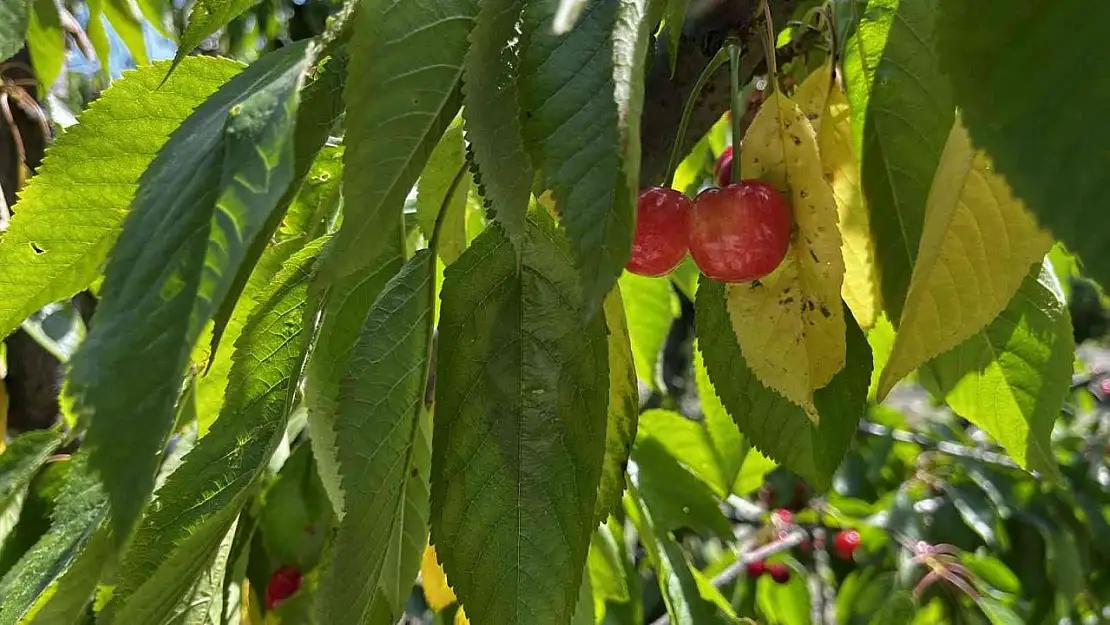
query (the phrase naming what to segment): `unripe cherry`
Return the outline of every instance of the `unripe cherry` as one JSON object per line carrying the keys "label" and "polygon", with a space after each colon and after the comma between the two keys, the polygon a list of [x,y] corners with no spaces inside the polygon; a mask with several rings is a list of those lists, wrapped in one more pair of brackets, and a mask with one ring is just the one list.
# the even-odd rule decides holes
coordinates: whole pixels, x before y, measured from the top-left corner
{"label": "unripe cherry", "polygon": [[722,188],[713,188],[703,191],[695,198],[689,240],[689,251],[701,272],[710,278],[726,282],[749,282],[766,276],[776,269],[784,258],[788,249],[792,224],[791,210],[785,198],[771,185],[763,181],[747,180]]}
{"label": "unripe cherry", "polygon": [[682,261],[688,250],[689,237],[693,202],[679,191],[663,187],[650,187],[640,194],[637,206],[637,216],[631,257],[626,266],[627,271],[645,276],[658,277],[673,271]]}

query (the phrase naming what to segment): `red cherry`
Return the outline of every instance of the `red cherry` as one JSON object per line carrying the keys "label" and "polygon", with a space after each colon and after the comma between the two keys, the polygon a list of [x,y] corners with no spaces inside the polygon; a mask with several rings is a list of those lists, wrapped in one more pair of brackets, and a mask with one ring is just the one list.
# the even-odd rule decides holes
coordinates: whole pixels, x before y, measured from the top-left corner
{"label": "red cherry", "polygon": [[776,509],[772,514],[772,521],[775,525],[784,526],[788,526],[794,524],[794,514],[785,508]]}
{"label": "red cherry", "polygon": [[302,574],[293,566],[283,566],[273,573],[270,578],[266,590],[266,597],[265,601],[267,610],[271,610],[282,601],[297,592],[302,582]]}
{"label": "red cherry", "polygon": [[631,258],[625,267],[631,272],[642,275],[656,277],[664,275],[674,270],[687,254],[693,202],[679,191],[662,187],[651,187],[641,193],[638,201],[636,222]]}
{"label": "red cherry", "polygon": [[834,543],[834,550],[837,556],[844,560],[848,560],[852,559],[854,552],[860,545],[860,535],[858,531],[854,530],[837,532]]}
{"label": "red cherry", "polygon": [[787,583],[790,579],[791,575],[790,570],[784,563],[774,563],[769,566],[768,570],[772,578],[776,583],[781,584]]}
{"label": "red cherry", "polygon": [[749,282],[768,275],[781,263],[788,249],[791,227],[791,210],[785,198],[772,186],[764,182],[748,180],[722,188],[709,188],[695,197],[688,249],[701,272],[710,278],[726,282]]}
{"label": "red cherry", "polygon": [[1110,377],[1103,377],[1099,382],[1099,389],[1104,397],[1110,397]]}
{"label": "red cherry", "polygon": [[758,561],[749,562],[746,567],[747,576],[750,578],[757,578],[766,572],[765,562],[761,560],[756,560]]}
{"label": "red cherry", "polygon": [[732,180],[733,147],[729,145],[718,158],[714,170],[714,179],[719,187],[723,187],[728,186]]}

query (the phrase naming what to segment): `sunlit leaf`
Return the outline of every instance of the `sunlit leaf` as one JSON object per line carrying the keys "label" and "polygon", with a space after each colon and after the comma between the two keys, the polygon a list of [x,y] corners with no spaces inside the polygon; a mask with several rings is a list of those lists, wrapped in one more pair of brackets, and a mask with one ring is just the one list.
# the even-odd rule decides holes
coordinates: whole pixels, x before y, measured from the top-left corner
{"label": "sunlit leaf", "polygon": [[667,336],[678,313],[679,303],[669,280],[665,278],[651,278],[624,272],[619,280],[628,323],[628,331],[632,346],[637,378],[653,386],[657,387],[657,366]]}
{"label": "sunlit leaf", "polygon": [[[445,206],[446,212],[441,225],[436,251],[446,264],[454,262],[466,247],[465,211],[469,188],[464,177],[456,184],[456,177],[460,175],[465,162],[465,150],[461,118],[457,120],[446,130],[430,156],[417,184],[417,220],[426,240],[430,240],[441,208]],[[447,192],[452,192],[452,196],[447,199]]]}
{"label": "sunlit leaf", "polygon": [[181,38],[173,63],[175,68],[207,38],[228,24],[251,7],[256,4],[257,0],[199,0],[192,5],[187,24]]}
{"label": "sunlit leaf", "polygon": [[17,53],[24,45],[26,35],[30,17],[32,3],[28,0],[3,0],[0,4],[0,59],[7,59]]}
{"label": "sunlit leaf", "polygon": [[706,483],[722,498],[728,494],[743,461],[742,439],[734,423],[723,410],[705,413],[700,421],[690,419],[676,412],[664,410],[648,410],[641,417],[639,437],[653,439]]}
{"label": "sunlit leaf", "polygon": [[608,335],[609,389],[605,452],[595,509],[595,520],[601,523],[618,507],[625,488],[625,475],[629,457],[636,436],[639,413],[639,398],[633,356],[625,314],[626,308],[622,302],[622,291],[619,287],[611,291],[604,302],[603,309]]}
{"label": "sunlit leaf", "polygon": [[30,0],[30,16],[26,32],[26,43],[32,59],[36,78],[41,86],[48,87],[53,84],[60,74],[65,62],[66,46],[65,35],[57,5],[55,0]]}
{"label": "sunlit leaf", "polygon": [[787,198],[792,207],[796,229],[783,262],[771,275],[750,284],[733,284],[728,287],[728,309],[746,362],[762,383],[805,410],[815,422],[818,418],[812,391],[824,387],[845,364],[845,325],[840,295],[844,274],[836,201],[822,170],[815,131],[803,111],[777,89],[759,109],[744,139],[745,148],[741,153],[742,178],[764,180],[776,186]]}

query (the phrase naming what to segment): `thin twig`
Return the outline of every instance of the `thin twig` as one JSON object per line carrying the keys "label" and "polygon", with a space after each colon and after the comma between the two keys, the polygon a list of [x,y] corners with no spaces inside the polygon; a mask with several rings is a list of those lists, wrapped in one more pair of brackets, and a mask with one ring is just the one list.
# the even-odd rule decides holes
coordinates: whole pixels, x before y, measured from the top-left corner
{"label": "thin twig", "polygon": [[1010,468],[1022,468],[1018,464],[1006,455],[988,450],[965,446],[945,441],[936,441],[924,435],[901,430],[897,430],[862,420],[857,431],[867,435],[891,438],[896,441],[913,443],[929,449],[933,449],[945,455],[975,459],[985,463],[1003,466]]}

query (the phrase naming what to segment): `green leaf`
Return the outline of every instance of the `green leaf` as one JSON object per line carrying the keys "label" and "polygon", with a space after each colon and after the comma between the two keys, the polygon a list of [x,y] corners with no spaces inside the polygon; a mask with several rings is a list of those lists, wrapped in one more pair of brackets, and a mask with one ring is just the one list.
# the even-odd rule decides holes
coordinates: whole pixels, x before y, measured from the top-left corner
{"label": "green leaf", "polygon": [[594,522],[595,503],[605,449],[608,359],[603,316],[598,314],[584,324],[584,305],[569,252],[562,235],[544,212],[531,215],[525,238],[516,250],[501,227],[492,224],[445,273],[438,343],[431,521],[432,541],[466,612],[475,623],[566,623],[573,613]]}
{"label": "green leaf", "polygon": [[[445,264],[453,263],[466,247],[465,213],[469,190],[469,184],[454,184],[465,163],[465,148],[461,119],[457,119],[444,133],[428,160],[417,184],[417,220],[426,240],[431,240],[435,224],[441,208],[446,204],[446,211],[441,226],[436,251]],[[448,201],[446,194],[454,188],[454,193]]]}
{"label": "green leaf", "polygon": [[676,412],[664,410],[650,410],[641,415],[639,435],[640,439],[653,439],[715,491],[718,497],[724,498],[729,492],[743,461],[742,439],[735,425],[725,412],[706,412],[700,421],[690,419]]}
{"label": "green leaf", "polygon": [[927,204],[921,245],[890,358],[881,376],[878,397],[883,399],[897,381],[935,356],[957,346],[996,318],[1017,291],[1031,266],[1038,263],[1052,246],[1052,238],[1039,227],[1020,201],[1014,198],[1004,180],[992,171],[991,160],[974,149],[958,114],[935,176]]}
{"label": "green leaf", "polygon": [[977,597],[976,601],[983,613],[989,618],[992,625],[1020,625],[1025,622],[1012,610],[1000,601],[992,597],[985,595]]}
{"label": "green leaf", "polygon": [[32,59],[36,77],[42,87],[50,87],[61,73],[65,60],[66,46],[65,35],[57,5],[55,0],[30,0],[31,13],[26,33],[28,50]]}
{"label": "green leaf", "polygon": [[[281,239],[302,237],[315,238],[325,233],[328,218],[334,213],[339,203],[342,178],[342,146],[326,146],[319,152],[318,156],[311,166],[299,191],[291,204],[279,228],[278,235]],[[302,103],[302,111],[308,102]]]}
{"label": "green leaf", "polygon": [[667,45],[670,61],[671,76],[675,71],[683,29],[690,0],[666,0],[665,18],[667,34]]}
{"label": "green leaf", "polygon": [[624,124],[639,126],[639,116],[621,118],[620,106],[627,104],[630,93],[617,94],[615,42],[623,37],[634,38],[633,24],[617,21],[622,2],[592,2],[584,9],[575,28],[562,37],[551,32],[556,3],[545,0],[529,0],[524,12],[519,84],[526,149],[539,169],[543,186],[550,189],[575,253],[588,314],[597,309],[618,278],[631,253],[636,187],[631,185],[626,172],[633,168],[638,176],[638,162],[628,162],[622,146]]}
{"label": "green leaf", "polygon": [[[350,346],[354,344],[368,313],[383,287],[399,270],[403,261],[400,243],[402,235],[399,222],[393,246],[388,257],[383,255],[379,265],[348,276],[328,288],[317,333],[318,337],[306,370],[305,395],[309,413],[308,426],[313,454],[319,474],[337,517],[342,518],[345,512],[344,498],[340,482],[336,445],[335,414],[338,398],[340,380]],[[335,247],[334,238],[329,247]]]}
{"label": "green leaf", "polygon": [[732,527],[721,511],[720,503],[722,498],[704,481],[681,464],[656,438],[641,438],[637,442],[633,455],[637,467],[641,495],[653,510],[654,524],[657,531],[673,531],[683,529],[692,529],[697,532],[712,535],[726,541],[732,538]]}
{"label": "green leaf", "polygon": [[624,271],[619,280],[628,320],[628,328],[635,360],[637,377],[657,389],[657,364],[668,333],[678,313],[678,300],[668,279],[645,277]]}
{"label": "green leaf", "polygon": [[[1110,104],[1110,84],[1099,71],[1089,69],[1090,54],[1105,47],[1104,33],[1099,25],[1110,19],[1110,4],[1068,0],[1045,5],[1034,0],[986,0],[970,3],[957,0],[939,0],[938,32],[941,63],[950,80],[973,142],[989,153],[998,171],[1045,225],[1084,260],[1087,271],[1104,285],[1110,285],[1110,258],[1105,253],[1110,237],[1107,229],[1090,225],[1101,221],[1101,207],[1110,204],[1110,188],[1105,183],[1104,174],[1110,167],[1110,155],[1094,146],[1110,144],[1110,129],[1095,121]],[[1022,76],[1037,75],[1050,71],[1054,81],[1078,88],[1047,93],[1032,93]],[[1007,54],[1007,42],[1021,41],[1021,52]]]}
{"label": "green leaf", "polygon": [[625,576],[625,566],[624,545],[618,542],[609,523],[619,523],[614,519],[600,524],[592,537],[587,562],[588,571],[593,591],[596,612],[603,613],[605,602],[623,603],[630,601],[631,597],[628,581]]}
{"label": "green leaf", "polygon": [[171,134],[193,110],[243,67],[228,60],[191,56],[174,75],[158,88],[168,66],[165,62],[125,73],[78,117],[79,123],[62,134],[51,147],[42,166],[21,193],[18,210],[0,241],[0,266],[20,266],[20,271],[0,272],[0,335],[7,335],[27,317],[46,304],[71,296],[95,281],[118,234],[142,174]]}
{"label": "green leaf", "polygon": [[346,497],[345,513],[332,546],[333,554],[320,586],[319,621],[333,623],[395,622],[404,613],[404,605],[416,576],[426,539],[428,514],[431,432],[431,420],[425,404],[433,326],[436,253],[427,249],[417,252],[383,290],[369,314],[348,357],[341,380],[335,427],[341,483]]}
{"label": "green leaf", "polygon": [[[102,19],[97,8],[103,11],[103,19],[107,19],[117,35],[124,43],[137,65],[149,65],[149,59],[147,54],[141,16],[135,11],[136,5],[128,0],[95,0],[89,3],[90,15],[91,20]],[[108,64],[107,55],[100,60],[104,64]]]}
{"label": "green leaf", "polygon": [[1021,581],[1009,567],[1000,560],[990,555],[964,552],[960,554],[960,559],[965,566],[986,583],[998,590],[1012,594],[1019,594],[1021,590]]}
{"label": "green leaf", "polygon": [[483,0],[480,5],[477,21],[464,65],[464,112],[475,177],[493,215],[514,242],[520,242],[525,235],[528,202],[534,177],[533,166],[524,146],[519,98],[518,79],[514,71],[519,64],[519,47],[507,45],[511,38],[515,40],[524,0]]}
{"label": "green leaf", "polygon": [[58,433],[50,430],[31,431],[14,438],[0,455],[0,514],[4,513],[19,497],[23,490],[61,443],[61,438]]}
{"label": "green leaf", "polygon": [[241,15],[257,3],[257,0],[199,0],[192,5],[187,24],[181,38],[176,54],[169,72],[173,72],[203,41]]}
{"label": "green leaf", "polygon": [[110,623],[162,623],[171,617],[176,605],[193,590],[199,576],[209,568],[282,437],[308,345],[309,333],[304,331],[307,284],[323,240],[317,240],[292,257],[268,285],[235,345],[225,406],[209,433],[200,439],[158,492],[149,514],[145,516],[118,571],[112,599],[101,618]]}
{"label": "green leaf", "polygon": [[24,621],[32,625],[55,625],[61,623],[78,623],[85,613],[97,587],[98,582],[104,571],[114,563],[113,544],[106,526],[102,526],[93,535],[89,542],[70,567],[52,586],[42,593]]}
{"label": "green leaf", "polygon": [[819,490],[831,485],[831,479],[854,437],[858,423],[866,408],[867,390],[871,374],[871,353],[863,335],[849,315],[845,315],[848,331],[845,367],[824,387],[814,392],[814,403],[820,415],[819,425],[814,426],[802,409],[761,384],[746,364],[734,334],[726,305],[724,284],[703,278],[699,284],[696,302],[696,333],[707,371],[721,401],[747,440],[764,454],[804,478]]}
{"label": "green leaf", "polygon": [[781,625],[810,625],[811,598],[807,584],[805,570],[797,561],[787,557],[786,563],[791,570],[791,579],[785,584],[775,583],[768,575],[761,578],[757,583],[756,596],[757,604],[769,623]]}
{"label": "green leaf", "polygon": [[603,305],[608,338],[609,380],[608,414],[606,430],[605,454],[595,509],[595,520],[601,524],[618,507],[626,485],[625,476],[629,458],[636,436],[639,414],[639,397],[625,312],[626,308],[622,304],[622,290],[618,287],[609,293]]}
{"label": "green leaf", "polygon": [[[305,62],[306,43],[291,45],[263,57],[229,82],[185,121],[144,173],[136,199],[108,263],[95,320],[84,343],[72,360],[68,381],[78,412],[93,417],[86,440],[92,466],[101,475],[111,498],[115,540],[125,542],[151,490],[159,453],[173,421],[174,408],[191,350],[200,333],[229,290],[247,250],[276,207],[293,175],[293,124]],[[122,393],[118,380],[129,381]]]}
{"label": "green leaf", "polygon": [[856,34],[846,44],[844,67],[846,88],[851,110],[855,150],[861,159],[861,181],[868,204],[883,302],[893,320],[901,317],[923,229],[925,209],[931,183],[955,117],[950,85],[940,69],[936,52],[937,0],[869,0]]}
{"label": "green leaf", "polygon": [[0,5],[0,60],[5,60],[15,55],[23,47],[30,19],[32,0],[1,0]]}
{"label": "green leaf", "polygon": [[983,539],[986,544],[996,549],[1007,549],[1009,544],[1000,522],[997,510],[981,490],[957,484],[952,484],[946,489],[946,493],[964,522],[968,527]]}
{"label": "green leaf", "polygon": [[715,605],[701,596],[689,564],[683,551],[663,527],[659,526],[655,519],[655,512],[635,488],[631,488],[625,499],[625,508],[638,529],[641,541],[656,572],[659,586],[671,622],[677,625],[702,625],[728,622],[719,613]]}
{"label": "green leaf", "polygon": [[66,573],[78,558],[107,515],[108,507],[104,488],[88,465],[88,456],[83,451],[73,457],[53,515],[51,527],[0,581],[0,625],[15,625],[27,614],[39,596],[57,579]]}
{"label": "green leaf", "polygon": [[913,622],[916,606],[912,594],[905,590],[898,590],[883,603],[881,608],[871,621],[876,625],[907,625]]}
{"label": "green leaf", "polygon": [[1051,270],[1041,268],[1030,273],[1010,303],[994,322],[960,345],[935,359],[924,368],[935,380],[950,407],[957,413],[983,429],[998,441],[1019,464],[1055,478],[1059,473],[1050,443],[1052,429],[1070,384],[1074,347],[1070,320],[1066,306],[1053,291]]}
{"label": "green leaf", "polygon": [[361,3],[354,17],[354,30],[349,47],[351,57],[345,94],[347,108],[344,166],[348,172],[358,172],[344,180],[344,219],[323,276],[329,282],[391,260],[402,240],[398,239],[404,201],[423,169],[429,154],[458,111],[461,68],[478,10],[476,0],[445,0],[434,2],[398,2],[394,0],[371,0]]}

